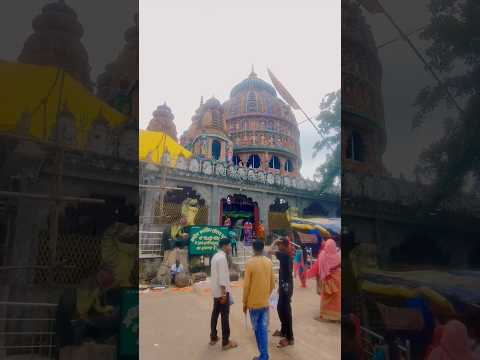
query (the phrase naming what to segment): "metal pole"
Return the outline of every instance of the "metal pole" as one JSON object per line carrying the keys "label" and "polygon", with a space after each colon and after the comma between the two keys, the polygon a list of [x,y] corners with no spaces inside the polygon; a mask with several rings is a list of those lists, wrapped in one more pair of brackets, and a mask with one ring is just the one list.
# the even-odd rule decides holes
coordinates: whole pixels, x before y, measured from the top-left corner
{"label": "metal pole", "polygon": [[457,102],[456,100],[432,67],[430,65],[409,38],[403,31],[393,18],[380,3],[378,0],[379,5],[382,9],[383,13],[394,27],[399,33],[401,37],[411,48],[416,55],[422,62],[430,73],[438,83],[445,92],[449,100],[452,102],[459,112],[463,114],[463,110]]}
{"label": "metal pole", "polygon": [[56,128],[55,130],[56,134],[56,141],[60,146],[55,148],[55,179],[53,183],[52,196],[53,200],[51,208],[49,239],[50,255],[50,262],[51,270],[50,268],[49,280],[52,285],[54,282],[55,268],[57,253],[58,229],[58,224],[60,208],[62,206],[62,202],[58,198],[62,191],[63,179],[63,169],[64,151],[62,147],[63,139],[59,131],[59,116],[62,104],[62,95],[64,83],[65,72],[62,69],[61,74],[58,104],[55,120]]}
{"label": "metal pole", "polygon": [[[403,39],[401,37],[397,37],[393,39],[392,39],[381,44],[377,46],[377,49],[380,49],[398,41]],[[406,36],[410,37],[412,35],[426,28],[424,27],[426,26],[422,26],[418,28],[407,33],[406,32]]]}
{"label": "metal pole", "polygon": [[[319,128],[317,127],[313,121],[306,113],[303,109],[303,108],[300,107],[299,109],[303,114],[306,118],[308,122],[309,121],[321,137],[324,138],[324,136],[321,132]],[[326,143],[329,148],[329,150],[333,152],[334,150],[330,143],[327,141]]]}
{"label": "metal pole", "polygon": [[162,171],[162,177],[160,193],[160,216],[164,216],[164,202],[165,192],[166,182],[167,168],[168,164],[164,164],[163,158],[165,154],[166,146],[166,134],[164,134],[163,143],[163,147],[162,156],[160,159],[160,164]]}

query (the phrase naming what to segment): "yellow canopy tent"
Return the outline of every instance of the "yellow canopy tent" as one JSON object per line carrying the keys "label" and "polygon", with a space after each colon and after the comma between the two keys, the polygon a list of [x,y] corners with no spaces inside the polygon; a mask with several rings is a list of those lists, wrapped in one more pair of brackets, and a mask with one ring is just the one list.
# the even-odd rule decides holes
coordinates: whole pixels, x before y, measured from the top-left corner
{"label": "yellow canopy tent", "polygon": [[21,122],[28,120],[27,127],[30,136],[41,138],[46,138],[55,124],[59,111],[65,110],[71,113],[75,120],[77,139],[77,144],[80,148],[85,144],[86,136],[96,118],[101,117],[113,128],[127,121],[127,117],[108,105],[98,98],[70,75],[57,67],[4,62],[0,62],[0,76],[2,83],[0,90],[0,96],[2,103],[0,110],[0,132],[15,132]]}
{"label": "yellow canopy tent", "polygon": [[418,297],[425,298],[437,312],[445,315],[452,316],[455,314],[455,308],[446,298],[437,292],[424,286],[411,288],[400,285],[395,285],[381,284],[366,280],[361,282],[361,289],[365,292],[372,295],[378,295],[384,297],[391,297],[391,298],[407,300]]}
{"label": "yellow canopy tent", "polygon": [[159,165],[163,157],[165,151],[169,154],[171,166],[175,166],[177,160],[180,155],[187,159],[191,157],[192,153],[184,148],[168,135],[162,132],[157,132],[142,130],[140,130],[139,139],[139,160],[153,163]]}
{"label": "yellow canopy tent", "polygon": [[316,225],[305,223],[291,223],[291,225],[292,229],[301,231],[318,230],[321,236],[325,238],[330,238],[331,236],[330,232],[321,226],[320,225]]}

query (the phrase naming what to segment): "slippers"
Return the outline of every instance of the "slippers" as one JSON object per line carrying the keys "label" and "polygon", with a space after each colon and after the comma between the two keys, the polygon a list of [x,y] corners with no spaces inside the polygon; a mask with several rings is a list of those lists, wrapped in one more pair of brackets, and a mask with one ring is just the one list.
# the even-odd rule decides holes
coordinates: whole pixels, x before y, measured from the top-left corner
{"label": "slippers", "polygon": [[292,340],[282,339],[277,346],[277,348],[282,348],[292,345],[294,345],[294,340]]}
{"label": "slippers", "polygon": [[232,341],[231,341],[226,345],[222,346],[222,350],[224,351],[232,349],[238,347],[238,344],[236,342]]}

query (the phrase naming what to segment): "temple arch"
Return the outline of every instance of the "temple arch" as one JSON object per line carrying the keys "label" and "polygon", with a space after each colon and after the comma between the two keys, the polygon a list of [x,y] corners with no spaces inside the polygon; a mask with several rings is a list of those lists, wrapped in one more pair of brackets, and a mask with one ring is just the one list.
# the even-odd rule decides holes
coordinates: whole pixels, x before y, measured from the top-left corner
{"label": "temple arch", "polygon": [[361,135],[358,131],[354,130],[351,134],[348,140],[347,145],[346,154],[346,158],[354,161],[363,162],[364,160],[364,147],[363,140]]}
{"label": "temple arch", "polygon": [[270,160],[269,164],[269,168],[279,170],[280,168],[280,161],[278,157],[279,156],[273,155]]}
{"label": "temple arch", "polygon": [[219,160],[221,156],[221,143],[219,140],[215,139],[213,139],[211,147],[212,159],[217,160]]}
{"label": "temple arch", "polygon": [[294,167],[293,163],[289,158],[288,160],[286,160],[284,169],[286,169],[284,170],[288,172],[292,172],[294,171]]}
{"label": "temple arch", "polygon": [[258,154],[252,154],[248,159],[247,163],[247,167],[258,168],[261,166],[261,160]]}

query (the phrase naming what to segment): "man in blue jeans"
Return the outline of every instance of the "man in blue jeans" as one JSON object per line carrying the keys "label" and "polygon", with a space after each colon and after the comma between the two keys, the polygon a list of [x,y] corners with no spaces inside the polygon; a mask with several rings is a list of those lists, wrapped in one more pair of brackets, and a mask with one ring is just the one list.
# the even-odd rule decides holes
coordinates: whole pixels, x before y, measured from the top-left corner
{"label": "man in blue jeans", "polygon": [[248,260],[245,266],[245,275],[243,291],[243,310],[245,314],[250,310],[250,317],[260,355],[259,357],[254,357],[254,360],[269,360],[268,347],[268,334],[269,312],[269,299],[275,284],[272,261],[263,255],[264,243],[257,239],[253,243],[254,256]]}

